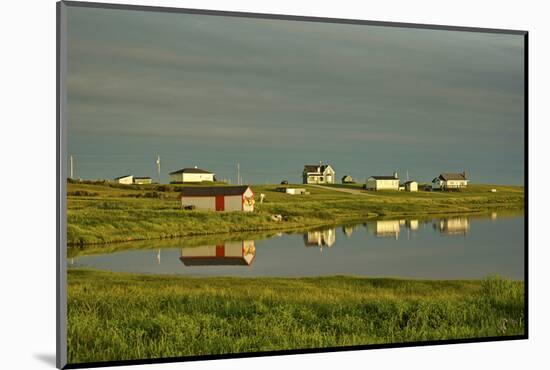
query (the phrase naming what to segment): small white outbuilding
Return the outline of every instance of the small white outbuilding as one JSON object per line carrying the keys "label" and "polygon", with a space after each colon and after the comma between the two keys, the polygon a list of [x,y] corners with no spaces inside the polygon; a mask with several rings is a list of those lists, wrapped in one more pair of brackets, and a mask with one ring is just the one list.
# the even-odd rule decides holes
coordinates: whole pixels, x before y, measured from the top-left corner
{"label": "small white outbuilding", "polygon": [[404,183],[405,189],[405,191],[412,192],[417,192],[418,190],[418,183],[415,181],[408,181]]}
{"label": "small white outbuilding", "polygon": [[126,176],[121,176],[114,179],[115,182],[121,184],[133,184],[134,179],[133,175],[124,175]]}

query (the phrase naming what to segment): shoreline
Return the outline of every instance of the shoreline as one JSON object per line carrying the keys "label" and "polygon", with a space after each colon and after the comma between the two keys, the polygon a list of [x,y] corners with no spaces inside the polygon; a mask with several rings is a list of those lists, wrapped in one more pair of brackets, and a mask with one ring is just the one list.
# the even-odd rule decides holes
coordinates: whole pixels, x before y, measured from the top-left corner
{"label": "shoreline", "polygon": [[[254,212],[219,212],[195,210],[191,211],[181,210],[178,187],[160,186],[114,188],[104,184],[77,184],[69,183],[69,194],[85,194],[80,196],[69,195],[67,217],[67,245],[69,249],[150,240],[163,240],[186,237],[225,235],[249,232],[277,232],[294,231],[348,223],[400,218],[424,218],[448,216],[476,215],[496,213],[524,212],[524,191],[522,187],[500,186],[497,194],[489,191],[495,185],[476,185],[465,191],[444,193],[436,192],[369,192],[369,197],[323,188],[309,187],[310,195],[289,195],[276,191],[276,185],[254,185],[255,194],[265,193],[267,199],[262,203],[257,200]],[[282,215],[283,221],[274,221],[271,215]]]}
{"label": "shoreline", "polygon": [[354,218],[338,220],[337,222],[330,222],[314,224],[306,224],[297,226],[293,226],[256,229],[243,229],[221,232],[180,234],[182,235],[174,234],[166,237],[146,238],[138,239],[114,240],[106,242],[88,243],[67,243],[67,247],[73,249],[84,249],[88,247],[93,247],[110,246],[119,244],[143,242],[148,241],[165,241],[177,239],[201,237],[219,237],[232,235],[242,233],[242,234],[251,233],[275,233],[279,232],[286,233],[296,233],[308,231],[318,228],[334,226],[334,227],[357,224],[361,223],[385,220],[404,219],[415,219],[422,220],[436,218],[441,218],[445,216],[454,217],[478,217],[489,216],[490,212],[500,211],[504,210],[513,214],[513,216],[524,214],[524,208],[506,208],[504,209],[497,209],[486,211],[446,213],[402,214],[396,214],[389,216],[381,216],[377,215],[358,219]]}

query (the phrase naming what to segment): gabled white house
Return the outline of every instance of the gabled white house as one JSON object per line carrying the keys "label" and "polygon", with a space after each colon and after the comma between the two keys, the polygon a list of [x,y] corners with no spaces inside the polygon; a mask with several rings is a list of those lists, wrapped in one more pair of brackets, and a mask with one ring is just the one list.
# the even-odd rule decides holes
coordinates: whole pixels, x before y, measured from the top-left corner
{"label": "gabled white house", "polygon": [[209,182],[214,182],[214,173],[199,168],[196,166],[193,168],[184,168],[170,173],[170,183],[195,183],[208,181]]}
{"label": "gabled white house", "polygon": [[121,184],[133,184],[134,179],[133,175],[127,175],[119,177],[118,177],[114,179],[115,182]]}
{"label": "gabled white house", "polygon": [[367,179],[366,186],[366,190],[399,190],[399,178],[396,171],[392,176],[372,176]]}
{"label": "gabled white house", "polygon": [[465,171],[461,173],[443,173],[438,176],[432,180],[433,185],[433,189],[445,190],[452,189],[458,189],[467,187],[469,180],[466,175]]}
{"label": "gabled white house", "polygon": [[333,168],[329,165],[324,165],[321,163],[318,165],[305,165],[303,171],[303,184],[335,184],[335,172]]}

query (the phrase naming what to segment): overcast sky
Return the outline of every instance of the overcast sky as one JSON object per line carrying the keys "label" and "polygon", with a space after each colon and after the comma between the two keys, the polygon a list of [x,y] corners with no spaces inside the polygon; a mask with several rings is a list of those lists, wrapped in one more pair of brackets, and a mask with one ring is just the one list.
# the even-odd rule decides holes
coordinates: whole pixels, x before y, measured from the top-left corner
{"label": "overcast sky", "polygon": [[406,172],[419,181],[429,181],[440,173],[466,170],[473,182],[521,184],[524,177],[523,36],[512,35],[289,21],[69,7],[68,117],[70,154],[75,156],[75,176],[86,178],[111,178],[126,174],[156,177],[156,154],[161,156],[163,182],[168,181],[168,172],[195,165],[215,172],[219,179],[230,178],[235,183],[236,162],[240,163],[242,177],[249,183],[279,182],[283,179],[298,183],[304,164],[332,163],[338,178],[347,173],[361,180],[370,175],[388,175],[397,170],[403,179]]}

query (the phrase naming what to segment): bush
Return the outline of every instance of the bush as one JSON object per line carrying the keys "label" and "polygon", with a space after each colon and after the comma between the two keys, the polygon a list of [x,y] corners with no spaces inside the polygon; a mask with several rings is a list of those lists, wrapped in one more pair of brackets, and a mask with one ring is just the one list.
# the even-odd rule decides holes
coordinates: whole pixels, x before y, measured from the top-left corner
{"label": "bush", "polygon": [[67,195],[70,196],[97,196],[100,194],[95,192],[90,192],[83,190],[76,190],[78,191],[68,192],[67,191]]}

